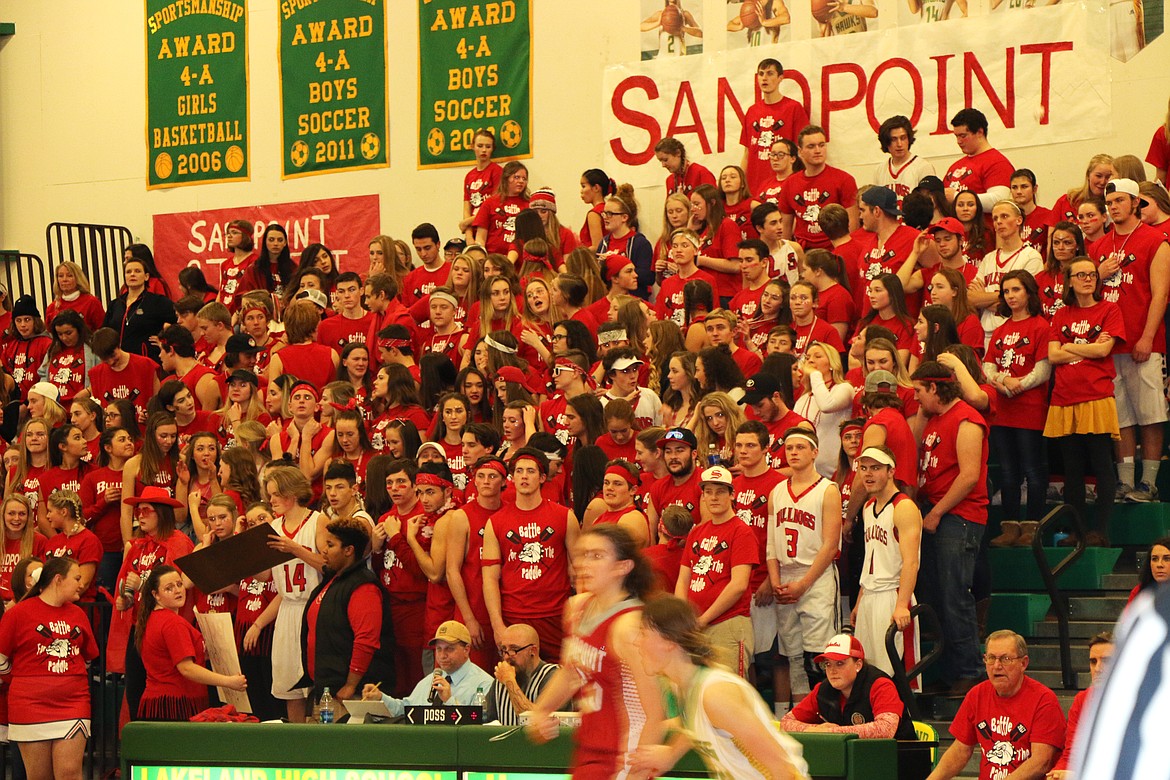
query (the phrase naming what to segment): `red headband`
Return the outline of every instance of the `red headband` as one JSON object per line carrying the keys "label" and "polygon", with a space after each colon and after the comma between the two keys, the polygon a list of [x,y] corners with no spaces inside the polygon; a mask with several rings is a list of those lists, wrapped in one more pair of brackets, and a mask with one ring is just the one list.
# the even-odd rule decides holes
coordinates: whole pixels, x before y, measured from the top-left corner
{"label": "red headband", "polygon": [[394,338],[383,338],[378,341],[379,347],[383,349],[397,348],[399,349],[410,348],[412,345],[410,339]]}
{"label": "red headband", "polygon": [[260,305],[252,305],[243,309],[241,316],[242,317],[246,316],[248,312],[255,311],[259,311],[263,313],[268,317],[269,316],[268,311],[266,308]]}
{"label": "red headband", "polygon": [[492,460],[487,462],[475,469],[475,473],[483,469],[489,469],[495,471],[503,477],[507,477],[507,471],[505,466],[499,461]]}
{"label": "red headband", "polygon": [[531,263],[540,264],[545,266],[552,270],[552,266],[550,258],[546,255],[536,255],[526,251],[522,251],[521,256],[521,264],[526,263]]}
{"label": "red headband", "polygon": [[357,408],[357,397],[355,396],[349,399],[345,404],[338,404],[334,402],[329,402],[330,406],[339,411],[353,410],[353,409]]}
{"label": "red headband", "polygon": [[632,479],[628,470],[618,465],[611,465],[605,470],[604,475],[613,475],[621,477],[624,480],[632,487],[637,487],[637,485]]}
{"label": "red headband", "polygon": [[320,391],[311,382],[301,380],[292,385],[289,391],[289,399],[299,390],[305,390],[311,393],[316,401],[320,402]]}
{"label": "red headband", "polygon": [[453,483],[444,479],[437,475],[427,472],[420,472],[416,478],[416,486],[434,486],[449,490],[453,487]]}
{"label": "red headband", "polygon": [[511,464],[513,471],[519,462],[524,459],[532,460],[537,466],[539,471],[543,474],[547,476],[547,469],[540,459],[530,454],[521,454],[514,458]]}
{"label": "red headband", "polygon": [[567,368],[582,376],[582,379],[590,389],[596,389],[597,385],[596,381],[591,374],[587,372],[574,362],[567,358],[561,357],[554,360],[554,373],[557,368]]}
{"label": "red headband", "polygon": [[842,435],[850,431],[855,430],[859,431],[863,430],[863,425],[857,424],[851,424],[846,426],[841,430]]}

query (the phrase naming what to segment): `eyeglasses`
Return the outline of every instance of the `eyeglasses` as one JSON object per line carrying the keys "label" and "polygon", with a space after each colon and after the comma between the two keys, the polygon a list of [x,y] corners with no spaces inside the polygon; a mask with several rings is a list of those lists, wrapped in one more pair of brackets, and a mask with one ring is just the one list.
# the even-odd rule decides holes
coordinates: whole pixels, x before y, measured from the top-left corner
{"label": "eyeglasses", "polygon": [[997,655],[987,654],[982,657],[986,666],[993,666],[1000,663],[1004,666],[1010,666],[1021,660],[1022,656]]}
{"label": "eyeglasses", "polygon": [[1079,281],[1096,280],[1098,277],[1098,273],[1094,271],[1092,272],[1078,272],[1070,274],[1071,278],[1076,279]]}
{"label": "eyeglasses", "polygon": [[769,152],[769,159],[782,159],[791,156],[788,152]]}
{"label": "eyeglasses", "polygon": [[534,643],[530,643],[522,646],[501,646],[497,648],[501,657],[506,657],[510,655],[515,655],[534,646]]}
{"label": "eyeglasses", "polygon": [[603,216],[611,217],[615,217],[624,216],[625,214],[624,212],[602,211]]}
{"label": "eyeglasses", "polygon": [[554,333],[552,337],[552,341],[557,342],[555,341],[567,340],[568,337],[567,334],[556,334]]}

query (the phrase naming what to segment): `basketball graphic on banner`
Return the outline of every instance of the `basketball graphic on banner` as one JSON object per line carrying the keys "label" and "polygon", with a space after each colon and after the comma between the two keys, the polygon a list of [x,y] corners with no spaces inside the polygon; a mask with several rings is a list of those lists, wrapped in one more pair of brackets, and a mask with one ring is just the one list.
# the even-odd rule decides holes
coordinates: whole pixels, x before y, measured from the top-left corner
{"label": "basketball graphic on banner", "polygon": [[298,140],[292,144],[290,151],[290,158],[293,164],[298,168],[304,166],[308,159],[309,155],[309,147],[303,140]]}
{"label": "basketball graphic on banner", "polygon": [[244,154],[242,149],[238,146],[233,144],[226,150],[224,159],[227,169],[231,172],[235,173],[242,169],[244,162]]}
{"label": "basketball graphic on banner", "polygon": [[521,142],[523,133],[522,129],[518,122],[512,120],[508,120],[501,126],[500,135],[501,140],[506,147],[511,148],[517,147]]}
{"label": "basketball graphic on banner", "polygon": [[169,153],[163,152],[156,156],[154,165],[156,176],[160,179],[166,179],[170,177],[173,170],[173,161]]}

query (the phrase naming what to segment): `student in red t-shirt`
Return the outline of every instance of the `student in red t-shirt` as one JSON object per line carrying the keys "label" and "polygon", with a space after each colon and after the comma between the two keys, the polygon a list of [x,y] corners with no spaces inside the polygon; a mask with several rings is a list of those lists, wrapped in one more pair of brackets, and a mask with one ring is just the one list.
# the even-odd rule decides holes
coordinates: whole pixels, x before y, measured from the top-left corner
{"label": "student in red t-shirt", "polygon": [[917,499],[923,512],[923,531],[919,586],[939,615],[946,646],[943,655],[943,678],[952,684],[951,695],[962,695],[978,682],[981,672],[978,655],[975,599],[971,591],[975,570],[977,550],[986,527],[988,501],[986,484],[988,451],[987,424],[981,414],[960,398],[960,385],[948,368],[935,361],[924,361],[912,376],[916,396],[927,419],[921,438]]}
{"label": "student in red t-shirt", "polygon": [[497,190],[502,174],[502,167],[491,159],[497,141],[491,129],[482,128],[476,131],[471,144],[475,155],[475,166],[464,176],[463,191],[463,217],[459,223],[459,230],[469,242],[474,241],[473,221],[482,203]]}
{"label": "student in red t-shirt", "polygon": [[748,108],[744,116],[740,142],[744,149],[741,167],[746,173],[748,187],[756,196],[762,196],[774,169],[769,165],[771,152],[775,151],[775,144],[782,139],[795,141],[798,133],[809,124],[808,112],[800,102],[782,95],[780,89],[784,73],[783,65],[775,58],[764,58],[756,68],[756,81],[760,94],[760,99]]}
{"label": "student in red t-shirt", "polygon": [[734,487],[731,472],[721,466],[714,466],[702,472],[700,479],[701,499],[709,519],[699,524],[689,532],[680,565],[680,571],[674,595],[691,603],[698,617],[698,623],[712,644],[730,651],[733,665],[731,671],[745,677],[754,656],[754,639],[750,615],[751,597],[749,586],[752,572],[760,562],[756,535],[735,513],[733,499]]}
{"label": "student in red t-shirt", "polygon": [[497,190],[482,202],[471,224],[474,231],[474,242],[482,246],[490,253],[506,254],[515,240],[515,216],[528,205],[530,195],[528,188],[528,170],[522,162],[510,161],[503,168]]}
{"label": "student in red t-shirt", "polygon": [[482,553],[484,596],[495,636],[501,636],[508,625],[523,622],[532,626],[540,636],[543,656],[551,662],[559,662],[563,634],[562,611],[571,592],[568,559],[580,532],[579,524],[571,509],[544,500],[540,490],[548,475],[548,459],[540,450],[522,447],[512,458],[510,466],[516,493],[515,503],[505,505],[490,518],[484,528]]}
{"label": "student in red t-shirt", "polygon": [[997,202],[1010,199],[1010,180],[1014,167],[1002,153],[992,147],[987,139],[989,125],[985,115],[976,108],[963,108],[950,120],[957,144],[965,156],[951,164],[943,178],[946,197],[952,203],[960,192],[969,191],[976,195],[985,212],[989,212]]}
{"label": "student in red t-shirt", "polygon": [[1065,268],[1064,306],[1053,315],[1048,336],[1048,359],[1053,368],[1054,381],[1044,432],[1046,438],[1057,439],[1062,452],[1065,471],[1064,499],[1086,517],[1085,478],[1087,472],[1097,478],[1097,497],[1094,510],[1095,530],[1086,537],[1086,544],[1108,547],[1106,533],[1117,486],[1117,478],[1113,462],[1114,440],[1120,437],[1114,387],[1115,368],[1112,353],[1115,345],[1129,340],[1123,316],[1117,305],[1101,299],[1101,282],[1095,261],[1085,258],[1074,260]]}
{"label": "student in red t-shirt", "polygon": [[139,422],[145,421],[148,402],[158,391],[160,383],[157,373],[158,365],[149,358],[128,353],[120,348],[118,332],[110,328],[102,328],[94,333],[91,345],[96,358],[102,362],[89,370],[89,388],[91,397],[104,406],[119,400],[128,400],[133,403]]}
{"label": "student in red t-shirt", "polygon": [[[1089,661],[1089,669],[1091,677],[1090,687],[1083,689],[1076,694],[1068,712],[1065,744],[1059,759],[1048,774],[1045,780],[1073,780],[1073,774],[1069,769],[1074,753],[1074,741],[1078,734],[1078,727],[1086,705],[1101,675],[1109,664],[1114,648],[1113,633],[1106,631],[1095,635],[1088,641]],[[1085,733],[1079,735],[1083,739],[1087,739],[1090,726],[1086,725]]]}
{"label": "student in red t-shirt", "polygon": [[[1030,546],[1040,518],[1045,514],[1048,477],[1044,461],[1043,430],[1048,406],[1047,392],[1051,369],[1048,359],[1048,322],[1042,315],[1042,305],[1036,281],[1027,271],[1020,270],[1007,273],[1000,283],[1000,315],[1009,317],[992,335],[984,361],[985,375],[1000,396],[990,432],[991,442],[1001,467],[1000,490],[1005,521],[1000,526],[1008,537],[991,540],[997,546]],[[1028,511],[1021,513],[1020,486],[1027,479]],[[1017,528],[1023,532],[1019,537],[1012,534]]]}
{"label": "student in red t-shirt", "polygon": [[810,125],[799,131],[798,144],[805,169],[795,173],[786,180],[780,202],[785,238],[794,240],[805,249],[830,247],[831,241],[820,228],[817,218],[822,208],[831,203],[839,204],[847,210],[850,230],[856,230],[858,225],[857,187],[854,178],[843,170],[827,165],[827,137],[822,127]]}
{"label": "student in red t-shirt", "polygon": [[654,148],[656,158],[668,174],[665,185],[667,193],[679,192],[688,196],[701,184],[716,185],[715,175],[700,163],[688,161],[685,146],[675,138],[668,136],[659,141]]}

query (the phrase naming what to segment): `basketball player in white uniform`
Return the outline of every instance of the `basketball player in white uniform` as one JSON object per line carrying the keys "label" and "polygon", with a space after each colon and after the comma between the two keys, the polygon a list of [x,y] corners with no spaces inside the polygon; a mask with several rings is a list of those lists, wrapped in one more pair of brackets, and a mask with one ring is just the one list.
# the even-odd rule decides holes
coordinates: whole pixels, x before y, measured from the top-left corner
{"label": "basketball player in white uniform", "polygon": [[893,665],[886,651],[885,636],[892,621],[899,627],[896,646],[908,669],[919,659],[918,634],[910,616],[919,565],[919,551],[922,528],[922,518],[916,503],[907,495],[899,491],[893,478],[895,460],[892,451],[883,446],[867,447],[858,458],[857,469],[868,496],[861,513],[864,525],[865,553],[860,579],[861,589],[853,614],[854,635],[863,645],[867,661],[888,674],[893,674]]}
{"label": "basketball player in white uniform", "polygon": [[919,16],[922,22],[927,23],[939,22],[951,18],[953,6],[957,4],[959,11],[956,18],[965,18],[967,14],[967,0],[908,0],[909,7],[912,14]]}
{"label": "basketball player in white uniform", "polygon": [[[789,658],[790,668],[804,666],[810,684],[824,680],[823,674],[812,660],[839,630],[839,598],[837,573],[833,563],[839,552],[841,533],[841,496],[836,484],[818,474],[815,467],[819,446],[815,432],[795,427],[784,434],[784,448],[792,476],[774,488],[770,498],[772,512],[768,521],[767,566],[777,602],[780,652]],[[805,693],[796,689],[795,674],[792,696]]]}
{"label": "basketball player in white uniform", "polygon": [[[302,703],[308,698],[311,688],[294,688],[304,675],[301,652],[301,632],[304,613],[307,607],[309,595],[320,581],[320,569],[300,556],[270,569],[279,599],[272,644],[273,698],[287,702],[290,710],[290,720],[295,720],[294,703]],[[271,523],[277,534],[309,553],[305,558],[319,558],[318,529],[323,530],[326,520],[320,512],[310,510],[300,525],[293,530],[285,527],[283,516],[279,516]]]}
{"label": "basketball player in white uniform", "polygon": [[1109,6],[1111,51],[1113,57],[1124,62],[1136,56],[1145,46],[1144,27],[1144,16],[1142,0],[1110,0]]}

